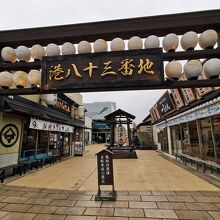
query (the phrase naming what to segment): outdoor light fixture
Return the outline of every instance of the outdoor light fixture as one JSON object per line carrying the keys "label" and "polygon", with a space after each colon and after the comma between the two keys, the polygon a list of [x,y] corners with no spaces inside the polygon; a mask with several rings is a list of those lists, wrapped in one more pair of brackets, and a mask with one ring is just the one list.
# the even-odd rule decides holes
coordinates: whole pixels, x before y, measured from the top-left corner
{"label": "outdoor light fixture", "polygon": [[85,118],[84,117],[84,107],[83,106],[79,106],[78,109],[78,117],[81,119]]}
{"label": "outdoor light fixture", "polygon": [[51,44],[48,44],[46,48],[46,52],[47,56],[56,56],[60,55],[60,48],[58,47],[59,46],[53,43],[49,43]]}
{"label": "outdoor light fixture", "polygon": [[193,50],[196,46],[198,42],[198,37],[197,33],[193,31],[190,31],[186,33],[182,36],[180,43],[181,43],[181,47],[185,50]]}
{"label": "outdoor light fixture", "polygon": [[202,33],[199,38],[199,43],[200,47],[204,49],[208,49],[210,48],[212,49],[217,42],[218,40],[218,35],[216,31],[211,29],[209,30],[207,30]]}
{"label": "outdoor light fixture", "polygon": [[156,36],[154,35],[150,35],[152,36],[149,36],[145,39],[144,46],[146,49],[151,48],[159,48],[160,44],[159,38]]}
{"label": "outdoor light fixture", "polygon": [[177,34],[171,33],[167,35],[163,38],[163,39],[162,43],[163,47],[166,52],[174,52],[178,46],[179,42],[178,36],[176,35]]}
{"label": "outdoor light fixture", "polygon": [[81,41],[80,43],[79,41],[78,48],[78,53],[80,54],[87,53],[91,53],[92,49],[91,44],[87,41]]}
{"label": "outdoor light fixture", "polygon": [[38,70],[30,70],[30,72],[28,74],[28,80],[31,85],[36,85],[36,86],[41,84],[41,72]]}
{"label": "outdoor light fixture", "polygon": [[208,78],[212,79],[219,78],[220,72],[220,59],[216,58],[213,58],[205,62],[204,66],[203,64],[204,70],[204,72],[207,78],[210,79]]}
{"label": "outdoor light fixture", "polygon": [[13,84],[13,77],[12,73],[11,73],[7,71],[2,71],[4,72],[0,72],[0,87],[2,87],[4,89],[9,89]]}
{"label": "outdoor light fixture", "polygon": [[75,44],[73,44],[70,42],[65,42],[62,46],[61,51],[62,49],[62,54],[65,55],[71,55],[76,53],[76,49],[74,45]]}
{"label": "outdoor light fixture", "polygon": [[1,56],[4,61],[7,62],[11,63],[15,63],[17,59],[16,54],[16,53],[15,49],[14,49],[10,47],[4,47],[1,52]]}
{"label": "outdoor light fixture", "polygon": [[33,45],[31,49],[31,55],[35,61],[43,59],[41,58],[46,55],[46,53],[44,47],[40,46],[42,45],[37,44],[35,45]]}
{"label": "outdoor light fixture", "polygon": [[137,36],[133,36],[135,37],[131,37],[128,42],[128,49],[131,50],[142,49],[143,47],[143,43],[141,38]]}
{"label": "outdoor light fixture", "polygon": [[26,72],[22,71],[16,71],[13,75],[13,80],[17,88],[23,88],[28,85],[28,77]]}
{"label": "outdoor light fixture", "polygon": [[17,47],[16,51],[16,55],[19,61],[23,61],[26,62],[30,61],[31,57],[30,49],[28,47],[24,46],[21,46]]}
{"label": "outdoor light fixture", "polygon": [[172,79],[177,80],[179,79],[182,73],[182,66],[180,62],[176,61],[172,61],[168,63],[165,68],[165,72],[168,79]]}
{"label": "outdoor light fixture", "polygon": [[125,48],[125,44],[123,39],[119,38],[114,38],[111,42],[110,47],[112,52],[113,51],[123,51]]}
{"label": "outdoor light fixture", "polygon": [[106,52],[108,50],[108,46],[106,41],[102,39],[97,39],[94,43],[93,50],[94,48],[94,52]]}
{"label": "outdoor light fixture", "polygon": [[199,78],[197,77],[201,74],[202,70],[202,62],[201,64],[200,60],[191,60],[187,62],[184,66],[184,72],[187,78],[187,79],[191,80],[189,79],[194,80]]}

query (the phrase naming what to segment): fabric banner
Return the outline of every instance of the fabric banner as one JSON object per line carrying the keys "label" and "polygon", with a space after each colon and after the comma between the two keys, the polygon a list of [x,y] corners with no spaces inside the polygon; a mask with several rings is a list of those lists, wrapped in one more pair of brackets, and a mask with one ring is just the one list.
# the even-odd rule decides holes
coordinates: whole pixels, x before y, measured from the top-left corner
{"label": "fabric banner", "polygon": [[29,128],[34,129],[40,130],[53,131],[65,132],[69,133],[73,133],[74,131],[74,127],[67,125],[53,122],[41,120],[39,119],[31,118]]}

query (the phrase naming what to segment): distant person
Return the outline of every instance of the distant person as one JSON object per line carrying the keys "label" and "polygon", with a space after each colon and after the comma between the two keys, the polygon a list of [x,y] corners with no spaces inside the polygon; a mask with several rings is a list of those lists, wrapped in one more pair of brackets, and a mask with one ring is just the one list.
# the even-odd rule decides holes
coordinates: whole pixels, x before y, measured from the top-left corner
{"label": "distant person", "polygon": [[102,138],[99,134],[98,139],[98,143],[102,143]]}

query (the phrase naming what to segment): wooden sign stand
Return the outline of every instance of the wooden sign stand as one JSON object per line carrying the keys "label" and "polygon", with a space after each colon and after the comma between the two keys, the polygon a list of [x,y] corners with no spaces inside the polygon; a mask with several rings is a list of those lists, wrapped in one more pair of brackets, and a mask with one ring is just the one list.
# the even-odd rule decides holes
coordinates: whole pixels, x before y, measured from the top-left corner
{"label": "wooden sign stand", "polygon": [[[98,182],[98,192],[95,198],[95,201],[116,201],[117,196],[117,192],[115,190],[114,186],[113,167],[113,159],[112,157],[114,153],[111,152],[111,151],[104,149],[96,154],[97,158]],[[112,185],[112,191],[101,191],[101,185]]]}

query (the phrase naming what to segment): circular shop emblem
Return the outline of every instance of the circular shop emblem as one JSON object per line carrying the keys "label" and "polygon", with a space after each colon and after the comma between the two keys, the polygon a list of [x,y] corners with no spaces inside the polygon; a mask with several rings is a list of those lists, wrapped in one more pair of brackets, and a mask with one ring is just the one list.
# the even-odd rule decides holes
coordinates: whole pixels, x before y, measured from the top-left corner
{"label": "circular shop emblem", "polygon": [[12,146],[17,142],[19,134],[18,129],[16,126],[17,125],[12,124],[8,124],[4,126],[0,132],[0,143],[5,147],[10,147]]}

